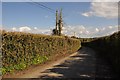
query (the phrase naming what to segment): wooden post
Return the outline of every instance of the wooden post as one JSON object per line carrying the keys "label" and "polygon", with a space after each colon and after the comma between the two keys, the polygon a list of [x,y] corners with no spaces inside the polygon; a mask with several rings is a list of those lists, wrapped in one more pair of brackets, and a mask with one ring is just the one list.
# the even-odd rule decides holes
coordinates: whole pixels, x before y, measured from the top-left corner
{"label": "wooden post", "polygon": [[53,31],[54,36],[55,35],[57,35],[61,36],[62,27],[63,27],[62,14],[62,9],[61,9],[59,14],[58,15],[58,10],[56,10],[56,27]]}
{"label": "wooden post", "polygon": [[62,27],[63,27],[62,20],[62,8],[60,11],[60,15],[59,18],[60,16],[59,21],[59,35],[61,35]]}
{"label": "wooden post", "polygon": [[59,28],[58,27],[58,10],[56,10],[56,27],[55,31],[56,31],[55,35],[58,35]]}

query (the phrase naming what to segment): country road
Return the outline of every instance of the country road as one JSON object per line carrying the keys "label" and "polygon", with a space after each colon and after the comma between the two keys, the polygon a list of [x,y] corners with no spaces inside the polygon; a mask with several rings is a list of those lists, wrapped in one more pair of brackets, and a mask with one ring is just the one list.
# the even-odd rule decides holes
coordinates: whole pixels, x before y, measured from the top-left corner
{"label": "country road", "polygon": [[74,78],[89,79],[96,80],[98,78],[106,78],[108,79],[115,78],[115,77],[112,72],[110,66],[109,68],[109,64],[105,63],[106,62],[100,59],[100,58],[96,56],[95,51],[90,48],[86,47],[82,47],[84,48],[81,48],[78,52],[74,53],[69,56],[56,61],[48,64],[44,66],[39,66],[22,75],[18,76],[15,77],[18,78],[46,78],[44,79],[51,78],[51,79],[58,78]]}

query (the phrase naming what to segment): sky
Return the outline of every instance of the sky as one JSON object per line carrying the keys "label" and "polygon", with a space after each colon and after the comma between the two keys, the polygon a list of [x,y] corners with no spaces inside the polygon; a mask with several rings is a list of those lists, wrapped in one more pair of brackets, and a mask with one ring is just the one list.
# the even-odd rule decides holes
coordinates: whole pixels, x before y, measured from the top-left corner
{"label": "sky", "polygon": [[[52,0],[33,0],[36,2],[90,2],[94,0],[54,0],[56,1]],[[4,2],[31,2],[31,0],[1,0]],[[119,2],[119,0],[103,0],[105,1],[101,0],[95,0],[93,1],[100,2]]]}
{"label": "sky", "polygon": [[[117,3],[113,2],[36,2],[40,4],[38,5],[32,2],[2,2],[2,28],[9,31],[21,31],[34,33],[45,34],[51,34],[52,29],[55,28],[55,12],[56,10],[60,10],[62,7],[63,19],[64,24],[62,33],[69,36],[73,36],[74,32],[75,32],[77,37],[98,37],[108,35],[113,33],[117,31],[118,23],[118,7]],[[47,7],[49,8],[42,7],[41,4]]]}

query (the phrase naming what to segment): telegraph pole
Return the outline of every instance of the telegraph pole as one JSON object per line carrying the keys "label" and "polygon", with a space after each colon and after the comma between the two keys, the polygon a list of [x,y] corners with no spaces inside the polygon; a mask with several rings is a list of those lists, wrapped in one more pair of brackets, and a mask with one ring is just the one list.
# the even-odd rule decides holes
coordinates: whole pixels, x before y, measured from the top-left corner
{"label": "telegraph pole", "polygon": [[62,27],[63,27],[62,20],[62,8],[60,11],[59,19],[60,17],[59,22],[59,37],[61,35]]}
{"label": "telegraph pole", "polygon": [[58,19],[58,10],[56,10],[56,30],[55,28],[56,33],[54,34],[58,35],[59,31],[58,33],[59,30],[58,23],[59,20]]}
{"label": "telegraph pole", "polygon": [[58,10],[56,10],[56,28],[54,30],[54,34],[57,35],[61,36],[61,33],[63,25],[62,14],[62,9],[61,9],[59,14],[58,15]]}

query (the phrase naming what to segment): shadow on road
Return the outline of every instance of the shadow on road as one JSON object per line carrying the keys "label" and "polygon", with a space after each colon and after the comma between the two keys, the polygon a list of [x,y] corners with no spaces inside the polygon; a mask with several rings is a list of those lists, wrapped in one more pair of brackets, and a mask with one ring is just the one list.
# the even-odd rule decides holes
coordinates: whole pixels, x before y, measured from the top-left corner
{"label": "shadow on road", "polygon": [[94,79],[101,78],[110,79],[115,78],[111,72],[110,73],[111,69],[105,62],[101,60],[97,57],[96,56],[95,52],[91,49],[86,47],[84,47],[78,51],[77,55],[72,56],[68,59],[66,60],[62,63],[53,67],[53,68],[45,70],[45,71],[41,73],[43,74],[39,76],[39,78],[50,79],[61,78],[59,79],[64,78],[68,78],[71,79],[69,78],[73,79],[71,78],[87,79]]}

